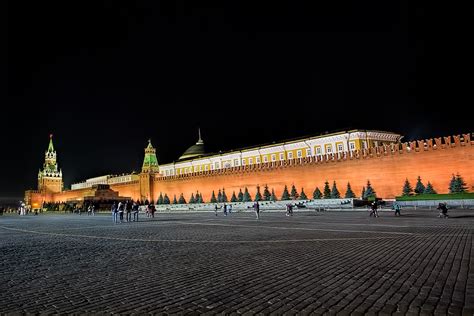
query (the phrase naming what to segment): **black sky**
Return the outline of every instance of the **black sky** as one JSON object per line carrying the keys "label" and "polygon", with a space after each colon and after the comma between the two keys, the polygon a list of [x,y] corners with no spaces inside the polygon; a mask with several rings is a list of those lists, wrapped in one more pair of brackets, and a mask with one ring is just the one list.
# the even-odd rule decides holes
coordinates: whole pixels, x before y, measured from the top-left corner
{"label": "black sky", "polygon": [[49,133],[53,133],[66,186],[89,177],[140,169],[146,140],[150,137],[157,150],[159,162],[171,162],[197,140],[197,128],[201,127],[204,141],[212,152],[348,128],[389,130],[403,134],[406,140],[474,131],[469,110],[473,103],[473,51],[472,47],[473,8],[453,5],[417,7],[416,1],[400,2],[384,1],[343,3],[336,1],[247,2],[219,1],[214,2],[96,1],[90,3],[63,1],[59,2],[41,1],[31,2],[11,1],[6,4],[6,60],[1,64],[2,76],[2,132],[0,138],[3,151],[1,169],[0,198],[21,197],[24,189],[35,188],[38,169],[42,166]]}

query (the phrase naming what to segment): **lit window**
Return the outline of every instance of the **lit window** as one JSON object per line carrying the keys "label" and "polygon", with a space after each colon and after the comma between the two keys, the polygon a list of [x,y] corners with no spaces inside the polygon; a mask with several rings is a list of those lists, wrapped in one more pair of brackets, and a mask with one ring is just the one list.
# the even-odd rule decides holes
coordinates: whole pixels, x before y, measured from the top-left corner
{"label": "lit window", "polygon": [[277,155],[273,154],[271,156],[271,161],[276,161],[276,156]]}
{"label": "lit window", "polygon": [[288,159],[293,159],[293,153],[292,152],[288,152]]}
{"label": "lit window", "polygon": [[302,157],[302,152],[303,151],[299,150],[297,152],[297,157],[300,158]]}

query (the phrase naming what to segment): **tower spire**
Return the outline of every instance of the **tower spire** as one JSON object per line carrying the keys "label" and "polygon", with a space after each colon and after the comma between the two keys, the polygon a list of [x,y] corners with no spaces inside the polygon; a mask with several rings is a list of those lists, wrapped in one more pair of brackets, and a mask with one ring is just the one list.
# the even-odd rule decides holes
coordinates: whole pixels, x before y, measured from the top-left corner
{"label": "tower spire", "polygon": [[53,134],[48,135],[50,136],[50,140],[48,148],[48,150],[46,151],[50,152],[54,152],[53,139],[52,141],[53,135]]}
{"label": "tower spire", "polygon": [[197,143],[195,144],[203,144],[203,141],[201,137],[201,133],[200,128],[198,128],[198,132],[199,138]]}

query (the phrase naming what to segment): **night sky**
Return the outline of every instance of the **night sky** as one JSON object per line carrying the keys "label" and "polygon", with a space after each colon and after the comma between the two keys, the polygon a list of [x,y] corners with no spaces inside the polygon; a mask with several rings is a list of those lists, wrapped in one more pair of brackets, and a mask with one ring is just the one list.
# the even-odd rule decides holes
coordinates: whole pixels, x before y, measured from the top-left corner
{"label": "night sky", "polygon": [[2,80],[2,114],[0,140],[2,152],[0,200],[22,197],[24,189],[36,189],[38,169],[42,167],[50,133],[54,133],[54,140],[66,187],[89,177],[140,170],[147,139],[151,138],[160,163],[171,162],[196,141],[198,126],[209,151],[226,150],[350,128],[387,130],[403,134],[406,140],[449,135],[474,131],[468,111],[473,104],[474,51],[472,47],[473,9],[445,3],[441,6],[416,7],[416,1],[402,2],[383,1],[343,3],[338,1],[316,1],[260,2],[252,1],[245,4],[232,1],[200,2],[143,2],[98,1],[89,5],[82,2],[12,1],[5,5],[7,38],[4,42],[7,54],[1,64]]}

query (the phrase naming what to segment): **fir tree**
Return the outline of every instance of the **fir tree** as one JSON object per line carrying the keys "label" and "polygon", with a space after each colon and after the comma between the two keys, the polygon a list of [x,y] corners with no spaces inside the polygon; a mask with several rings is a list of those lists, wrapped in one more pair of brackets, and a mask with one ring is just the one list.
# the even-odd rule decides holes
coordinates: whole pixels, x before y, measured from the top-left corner
{"label": "fir tree", "polygon": [[321,199],[322,195],[322,194],[318,187],[317,186],[313,193],[313,199]]}
{"label": "fir tree", "polygon": [[234,190],[231,198],[231,202],[237,202],[238,201],[236,195],[235,196],[235,192]]}
{"label": "fir tree", "polygon": [[373,189],[369,180],[368,179],[367,184],[365,195],[367,199],[372,199],[376,198],[376,193],[374,189]]}
{"label": "fir tree", "polygon": [[222,192],[222,202],[228,202],[228,200],[227,196],[225,192],[225,190],[223,187]]}
{"label": "fir tree", "polygon": [[366,196],[366,192],[365,185],[362,189],[361,195],[361,199],[366,199],[365,194]]}
{"label": "fir tree", "polygon": [[165,194],[163,200],[163,204],[170,204],[170,200],[168,196],[166,195],[168,194]]}
{"label": "fir tree", "polygon": [[295,185],[292,185],[291,194],[290,192],[290,197],[293,199],[297,199],[299,197],[299,193],[298,195]]}
{"label": "fir tree", "polygon": [[198,191],[197,191],[195,195],[195,202],[196,204],[201,202],[199,202],[199,197],[200,195]]}
{"label": "fir tree", "polygon": [[455,193],[463,193],[467,192],[467,188],[466,184],[463,179],[460,175],[459,172],[456,176],[455,185]]}
{"label": "fir tree", "polygon": [[145,200],[145,205],[149,205],[150,204],[148,199]]}
{"label": "fir tree", "polygon": [[437,193],[434,189],[431,183],[429,181],[426,187],[424,192],[422,193],[427,194],[437,194]]}
{"label": "fir tree", "polygon": [[217,200],[219,203],[223,202],[222,193],[220,189],[219,189],[218,193]]}
{"label": "fir tree", "polygon": [[183,193],[181,193],[178,203],[181,204],[186,204],[186,201],[184,197]]}
{"label": "fir tree", "polygon": [[213,189],[212,194],[210,201],[212,203],[216,203],[217,202],[214,190]]}
{"label": "fir tree", "polygon": [[252,201],[252,199],[248,191],[247,187],[245,187],[245,188],[242,201],[244,202],[248,202]]}
{"label": "fir tree", "polygon": [[423,194],[425,190],[425,187],[421,181],[421,178],[422,177],[418,176],[416,185],[414,191],[417,194]]}
{"label": "fir tree", "polygon": [[299,199],[302,200],[306,200],[308,199],[304,191],[304,188],[302,188],[302,191],[301,191]]}
{"label": "fir tree", "polygon": [[345,194],[345,198],[354,198],[356,197],[353,191],[352,191],[350,183],[348,181],[347,185],[347,189]]}
{"label": "fir tree", "polygon": [[154,200],[153,198],[150,202],[150,204],[155,204],[154,201]]}
{"label": "fir tree", "polygon": [[178,204],[178,202],[176,198],[176,195],[174,195],[173,204]]}
{"label": "fir tree", "polygon": [[263,195],[263,200],[266,201],[270,201],[271,197],[271,193],[269,192],[268,185],[265,185]]}
{"label": "fir tree", "polygon": [[277,201],[277,197],[276,196],[273,187],[272,190],[270,200],[273,201]]}
{"label": "fir tree", "polygon": [[194,204],[195,202],[195,198],[193,192],[192,194],[189,201],[190,204]]}
{"label": "fir tree", "polygon": [[160,191],[160,195],[157,201],[158,206],[159,205],[163,204],[163,196],[161,192]]}
{"label": "fir tree", "polygon": [[198,197],[197,198],[197,203],[202,204],[200,203],[204,203],[204,201],[202,197],[202,194],[201,193],[197,193]]}
{"label": "fir tree", "polygon": [[290,198],[287,186],[285,184],[284,190],[282,194],[281,200],[283,201],[284,200],[289,200]]}
{"label": "fir tree", "polygon": [[239,189],[238,198],[238,202],[243,202],[243,194],[241,189]]}
{"label": "fir tree", "polygon": [[453,173],[452,178],[449,185],[449,193],[457,193],[456,190],[456,178],[454,174]]}
{"label": "fir tree", "polygon": [[337,188],[336,183],[334,180],[331,192],[331,197],[332,199],[336,199],[340,198],[340,194]]}
{"label": "fir tree", "polygon": [[409,179],[406,179],[402,190],[402,196],[411,196],[413,194],[413,190],[408,180]]}
{"label": "fir tree", "polygon": [[253,201],[260,201],[262,200],[262,196],[260,192],[260,188],[261,187],[257,186],[257,191],[255,196],[255,200]]}
{"label": "fir tree", "polygon": [[326,181],[325,184],[323,194],[324,199],[327,199],[331,198],[331,192],[328,181]]}

